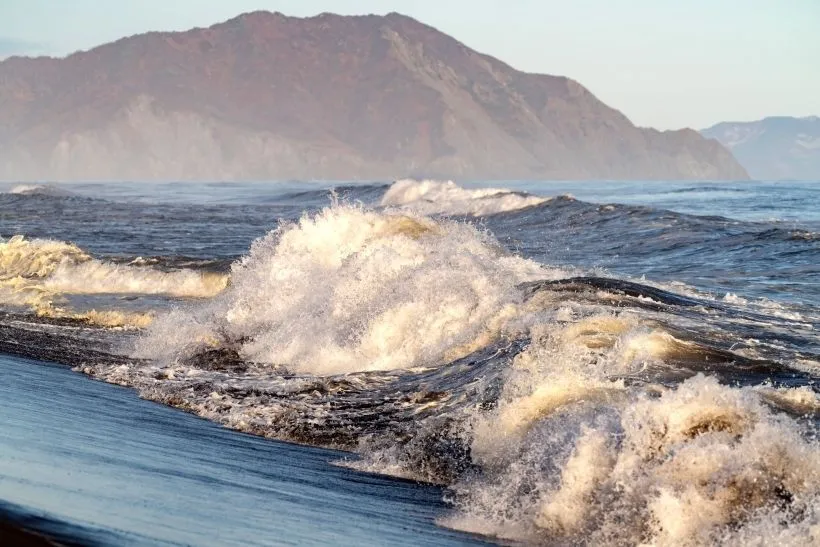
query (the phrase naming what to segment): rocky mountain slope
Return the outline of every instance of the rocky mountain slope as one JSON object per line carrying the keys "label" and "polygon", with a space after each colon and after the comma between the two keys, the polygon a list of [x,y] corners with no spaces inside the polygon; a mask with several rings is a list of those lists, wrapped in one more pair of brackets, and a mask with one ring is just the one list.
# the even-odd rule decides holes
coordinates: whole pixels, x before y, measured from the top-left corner
{"label": "rocky mountain slope", "polygon": [[779,180],[783,179],[820,181],[820,117],[813,116],[804,118],[784,117],[771,117],[758,121],[741,123],[723,122],[701,132],[704,136],[717,140],[730,150],[753,178],[764,180]]}
{"label": "rocky mountain slope", "polygon": [[403,15],[349,17],[326,14],[304,19],[257,11],[208,28],[176,33],[150,33],[127,38],[63,58],[11,58],[0,63],[0,180],[226,180],[249,179],[386,179],[408,176],[499,179],[524,178],[594,179],[743,179],[747,174],[723,147],[691,130],[663,132],[635,127],[624,115],[602,103],[578,83],[567,78],[520,72],[493,58],[474,51],[441,32]]}

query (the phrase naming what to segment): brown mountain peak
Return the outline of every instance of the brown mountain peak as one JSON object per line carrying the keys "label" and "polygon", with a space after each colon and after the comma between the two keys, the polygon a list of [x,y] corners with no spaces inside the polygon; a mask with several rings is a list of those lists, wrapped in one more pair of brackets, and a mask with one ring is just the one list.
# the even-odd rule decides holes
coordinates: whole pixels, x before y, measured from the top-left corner
{"label": "brown mountain peak", "polygon": [[580,84],[566,78],[522,73],[491,57],[476,52],[440,31],[401,14],[350,16],[322,14],[306,19],[258,10],[203,29],[138,35],[60,59],[18,59],[0,65],[0,179],[254,179],[289,178],[386,179],[410,175],[473,178],[745,178],[745,173],[721,146],[690,133],[666,133],[636,128],[624,116],[600,102]]}

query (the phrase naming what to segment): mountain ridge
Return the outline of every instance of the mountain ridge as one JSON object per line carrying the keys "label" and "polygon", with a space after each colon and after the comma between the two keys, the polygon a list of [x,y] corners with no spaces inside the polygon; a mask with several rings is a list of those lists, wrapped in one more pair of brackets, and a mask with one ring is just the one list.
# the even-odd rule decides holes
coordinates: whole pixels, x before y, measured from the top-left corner
{"label": "mountain ridge", "polygon": [[454,178],[744,179],[748,176],[725,149],[690,130],[664,131],[635,127],[622,113],[605,105],[579,83],[564,77],[523,72],[402,14],[343,16],[327,13],[308,18],[290,17],[280,13],[250,12],[215,25],[183,31],[138,34],[62,57],[9,57],[0,66],[0,156],[0,180],[108,180],[373,179],[427,176]]}
{"label": "mountain ridge", "polygon": [[746,122],[721,122],[701,131],[705,137],[718,141],[731,151],[753,178],[761,180],[807,180],[820,181],[820,117],[812,115],[803,117],[777,116],[769,116],[759,120]]}

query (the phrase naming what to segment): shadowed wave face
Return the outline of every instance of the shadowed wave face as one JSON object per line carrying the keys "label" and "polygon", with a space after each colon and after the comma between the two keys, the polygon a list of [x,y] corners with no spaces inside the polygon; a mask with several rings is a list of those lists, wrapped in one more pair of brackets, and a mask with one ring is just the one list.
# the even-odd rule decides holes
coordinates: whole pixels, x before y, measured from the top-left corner
{"label": "shadowed wave face", "polygon": [[[561,184],[514,183],[505,188],[406,180],[389,185],[227,185],[71,186],[70,192],[0,193],[5,212],[0,230],[0,350],[62,361],[93,377],[133,387],[145,398],[172,405],[244,432],[356,452],[360,457],[346,466],[444,484],[454,511],[441,515],[441,525],[513,541],[605,545],[745,544],[753,540],[807,545],[820,540],[820,452],[816,437],[820,405],[815,385],[820,369],[820,219],[808,204],[819,197],[811,185],[579,184],[573,198]],[[105,218],[106,233],[94,232],[89,223],[98,214]]]}

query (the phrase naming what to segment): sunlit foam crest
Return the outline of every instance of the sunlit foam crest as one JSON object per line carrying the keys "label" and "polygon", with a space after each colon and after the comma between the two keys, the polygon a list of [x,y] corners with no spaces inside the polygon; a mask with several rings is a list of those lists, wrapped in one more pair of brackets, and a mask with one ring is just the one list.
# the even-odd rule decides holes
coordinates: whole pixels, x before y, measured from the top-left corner
{"label": "sunlit foam crest", "polygon": [[42,314],[65,294],[110,294],[123,293],[146,294],[162,294],[181,297],[207,297],[215,295],[227,285],[226,275],[181,270],[165,272],[148,267],[139,267],[114,264],[95,259],[74,244],[44,239],[27,239],[18,235],[0,243],[0,303],[13,306],[24,306],[37,310]]}
{"label": "sunlit foam crest", "polygon": [[248,255],[232,267],[231,286],[215,302],[160,320],[140,351],[151,357],[171,356],[188,340],[221,340],[221,344],[232,345],[248,360],[286,366],[294,371],[326,374],[439,365],[486,345],[501,334],[507,321],[518,313],[519,294],[515,285],[525,280],[560,275],[533,262],[505,254],[491,236],[466,224],[448,221],[435,221],[413,214],[380,213],[346,205],[337,205],[282,227],[254,243]]}
{"label": "sunlit foam crest", "polygon": [[90,256],[75,245],[65,242],[40,239],[30,240],[18,235],[4,241],[0,241],[0,280],[8,280],[16,277],[25,278],[45,278],[52,274],[59,265],[66,264],[76,265],[91,260]]}
{"label": "sunlit foam crest", "polygon": [[60,264],[43,284],[47,289],[64,294],[109,294],[122,293],[145,294],[162,294],[181,297],[213,297],[227,286],[227,277],[223,274],[185,270],[165,272],[146,267],[139,267],[107,263],[95,259],[75,265]]}
{"label": "sunlit foam crest", "polygon": [[11,188],[9,192],[10,194],[23,195],[38,195],[62,197],[75,195],[72,192],[64,188],[51,184],[18,184]]}
{"label": "sunlit foam crest", "polygon": [[[810,544],[818,538],[817,511],[820,501],[820,446],[805,436],[799,423],[767,406],[770,400],[804,409],[816,406],[816,395],[807,389],[789,391],[723,386],[714,379],[698,375],[675,388],[628,386],[615,377],[640,367],[647,360],[663,360],[680,351],[686,356],[694,350],[669,335],[653,332],[631,318],[594,316],[567,326],[541,325],[530,348],[515,359],[496,410],[476,415],[473,427],[472,460],[484,470],[478,477],[471,475],[454,485],[459,513],[442,521],[446,526],[518,540],[600,544],[707,545],[729,542],[740,544],[754,532],[772,543],[784,535],[799,539],[798,544]],[[642,352],[634,349],[640,340],[650,340]]]}
{"label": "sunlit foam crest", "polygon": [[515,192],[507,189],[484,188],[480,189],[465,189],[450,181],[422,180],[403,179],[393,183],[381,200],[381,205],[412,210],[425,215],[443,215],[482,216],[517,210],[538,205],[549,199]]}

